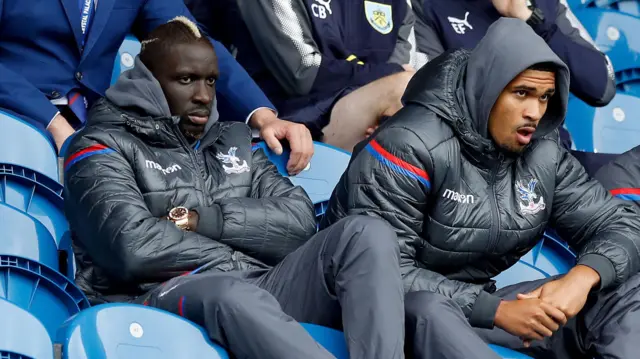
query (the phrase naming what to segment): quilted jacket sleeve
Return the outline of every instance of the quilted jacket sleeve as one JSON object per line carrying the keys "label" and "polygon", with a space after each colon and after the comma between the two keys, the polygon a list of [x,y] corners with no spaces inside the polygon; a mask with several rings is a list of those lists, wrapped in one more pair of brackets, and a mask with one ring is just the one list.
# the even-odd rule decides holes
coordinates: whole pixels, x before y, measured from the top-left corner
{"label": "quilted jacket sleeve", "polygon": [[230,246],[234,249],[242,252],[267,264],[273,265],[279,262],[305,242],[315,233],[316,227],[314,207],[309,198],[302,188],[295,186],[286,178],[279,174],[276,168],[268,159],[261,148],[253,153],[252,168],[252,188],[250,197],[234,198],[224,198],[211,207],[195,209],[205,216],[216,216],[218,220],[208,222],[218,224],[216,229],[199,231]]}
{"label": "quilted jacket sleeve", "polygon": [[429,198],[431,187],[432,159],[426,146],[418,136],[408,128],[390,127],[382,130],[354,157],[333,197],[347,198],[343,209],[346,213],[329,213],[329,216],[339,217],[359,214],[372,216],[384,219],[395,229],[402,246],[403,257],[402,264],[406,291],[428,291],[437,293],[453,299],[461,308],[473,326],[491,328],[499,300],[484,290],[482,286],[449,279],[438,273],[420,267],[415,258],[420,245],[422,228],[425,220],[425,213],[429,213]]}
{"label": "quilted jacket sleeve", "polygon": [[638,210],[640,210],[640,145],[624,153],[617,156],[614,160],[600,168],[594,176],[597,180],[601,182],[608,191],[614,196],[635,204]]}
{"label": "quilted jacket sleeve", "polygon": [[578,249],[578,263],[591,267],[598,272],[601,278],[600,288],[603,289],[619,285],[640,270],[640,215],[631,204],[612,197],[598,181],[589,178],[581,164],[563,148],[559,148],[561,157],[557,167],[556,183],[551,224],[568,243]]}
{"label": "quilted jacket sleeve", "polygon": [[[180,230],[171,222],[163,218],[154,217],[148,209],[142,195],[137,186],[133,170],[113,141],[97,142],[89,131],[83,131],[80,136],[75,137],[68,152],[65,176],[65,213],[76,238],[95,264],[105,270],[113,278],[123,282],[149,282],[164,281],[205,264],[215,265],[231,261],[231,248],[197,233]],[[100,138],[109,137],[101,133]]]}

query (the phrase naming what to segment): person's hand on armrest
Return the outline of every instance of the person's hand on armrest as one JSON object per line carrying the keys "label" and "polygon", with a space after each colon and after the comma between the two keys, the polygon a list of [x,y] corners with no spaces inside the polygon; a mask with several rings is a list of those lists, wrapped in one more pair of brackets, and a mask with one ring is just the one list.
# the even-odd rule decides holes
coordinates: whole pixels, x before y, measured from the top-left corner
{"label": "person's hand on armrest", "polygon": [[260,108],[254,112],[249,121],[250,126],[259,130],[260,134],[270,149],[277,154],[281,154],[284,150],[280,140],[288,140],[291,150],[290,157],[287,166],[287,170],[291,176],[299,173],[308,165],[314,152],[313,141],[309,130],[304,125],[279,119],[273,111],[267,108]]}

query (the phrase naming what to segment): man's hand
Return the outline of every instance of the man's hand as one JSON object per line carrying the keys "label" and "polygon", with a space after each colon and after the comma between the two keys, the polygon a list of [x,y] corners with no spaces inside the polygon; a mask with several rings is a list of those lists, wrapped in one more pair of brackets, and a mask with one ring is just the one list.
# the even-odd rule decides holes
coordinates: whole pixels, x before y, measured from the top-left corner
{"label": "man's hand", "polygon": [[589,267],[581,265],[577,265],[564,276],[556,280],[546,283],[530,293],[524,294],[518,294],[518,299],[524,299],[537,298],[563,312],[567,318],[571,318],[578,314],[584,306],[590,292],[600,281],[600,277],[598,273]]}
{"label": "man's hand", "polygon": [[518,18],[524,21],[528,20],[532,16],[532,11],[527,7],[526,0],[492,0],[493,5],[500,14],[506,17]]}
{"label": "man's hand", "polygon": [[494,320],[495,325],[513,335],[522,339],[527,347],[532,340],[543,340],[543,338],[551,336],[560,326],[565,324],[567,320],[566,316],[559,310],[537,298],[527,299],[507,301],[502,301],[498,307]]}
{"label": "man's hand", "polygon": [[260,131],[260,135],[264,140],[270,149],[279,155],[284,151],[280,140],[285,139],[289,141],[291,152],[287,166],[287,170],[291,176],[299,173],[307,166],[310,161],[314,151],[313,142],[310,132],[304,125],[282,120],[276,117],[272,110],[266,109],[260,109],[254,113],[249,122],[252,127],[256,128]]}
{"label": "man's hand", "polygon": [[51,134],[53,138],[58,151],[59,153],[64,143],[75,131],[71,125],[68,122],[62,115],[58,114],[54,118],[50,123],[47,129]]}
{"label": "man's hand", "polygon": [[196,211],[192,210],[190,210],[188,216],[188,227],[190,231],[195,231],[197,228],[199,220],[199,215]]}

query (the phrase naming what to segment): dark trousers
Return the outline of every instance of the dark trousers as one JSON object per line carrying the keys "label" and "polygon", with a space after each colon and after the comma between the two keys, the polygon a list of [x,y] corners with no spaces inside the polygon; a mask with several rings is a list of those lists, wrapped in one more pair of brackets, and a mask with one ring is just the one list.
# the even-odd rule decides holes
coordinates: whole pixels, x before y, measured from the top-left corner
{"label": "dark trousers", "polygon": [[[640,275],[636,275],[616,289],[591,295],[582,311],[552,335],[542,341],[534,341],[529,349],[523,346],[522,340],[498,328],[490,329],[472,328],[458,306],[450,299],[441,295],[427,292],[416,292],[408,294],[405,298],[407,342],[407,352],[412,351],[414,358],[481,359],[500,359],[486,344],[495,344],[516,350],[534,358],[555,359],[601,358],[620,359],[637,358],[640,354]],[[516,299],[516,293],[526,293],[555,278],[520,283],[500,289],[495,294],[506,300]]]}
{"label": "dark trousers", "polygon": [[315,341],[298,322],[307,322],[337,328],[343,328],[351,359],[377,358],[394,359],[404,358],[404,321],[403,290],[399,266],[399,251],[395,234],[385,222],[373,218],[358,216],[346,218],[320,232],[271,270],[256,272],[205,273],[174,278],[140,299],[151,305],[180,315],[204,327],[212,339],[230,350],[236,358],[271,359],[297,359],[334,358]]}

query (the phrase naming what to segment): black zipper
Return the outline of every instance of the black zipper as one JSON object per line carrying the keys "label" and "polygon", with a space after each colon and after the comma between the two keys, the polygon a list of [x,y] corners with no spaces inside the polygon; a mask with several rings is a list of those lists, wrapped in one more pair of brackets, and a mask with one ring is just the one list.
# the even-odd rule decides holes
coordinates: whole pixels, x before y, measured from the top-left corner
{"label": "black zipper", "polygon": [[502,165],[503,157],[502,153],[499,153],[498,158],[498,163],[495,169],[492,173],[490,184],[490,190],[491,194],[490,198],[491,202],[491,221],[488,249],[492,253],[497,245],[499,234],[499,228],[500,226],[496,192],[495,190],[496,178],[499,171]]}
{"label": "black zipper", "polygon": [[200,191],[196,191],[199,195],[200,201],[198,201],[204,205],[210,205],[203,194],[205,187],[204,178],[203,174],[202,169],[198,162],[196,150],[193,149],[188,143],[180,131],[177,125],[172,125],[173,129],[175,134],[176,134],[182,145],[186,149],[190,159],[200,174],[198,177],[198,182],[200,186]]}

